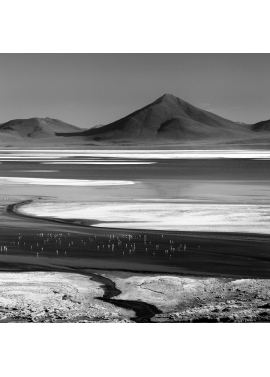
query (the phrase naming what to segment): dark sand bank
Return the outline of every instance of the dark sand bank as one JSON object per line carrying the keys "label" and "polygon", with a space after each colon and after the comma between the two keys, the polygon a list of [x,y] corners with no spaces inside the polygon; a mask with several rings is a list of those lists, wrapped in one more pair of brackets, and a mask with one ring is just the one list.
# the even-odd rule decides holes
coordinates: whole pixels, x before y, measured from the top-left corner
{"label": "dark sand bank", "polygon": [[[79,267],[100,268],[122,270],[185,273],[190,273],[213,276],[226,276],[251,278],[270,278],[270,259],[269,236],[265,235],[247,234],[179,232],[139,231],[95,228],[90,226],[60,222],[56,220],[31,218],[14,212],[16,205],[10,205],[2,215],[0,244],[2,247],[1,260],[15,257],[21,262],[23,258],[34,259],[34,264],[44,264],[52,263],[59,266],[71,265]],[[3,224],[6,218],[10,225],[5,228]],[[4,253],[4,245],[9,249]],[[12,219],[16,220],[13,227]]]}

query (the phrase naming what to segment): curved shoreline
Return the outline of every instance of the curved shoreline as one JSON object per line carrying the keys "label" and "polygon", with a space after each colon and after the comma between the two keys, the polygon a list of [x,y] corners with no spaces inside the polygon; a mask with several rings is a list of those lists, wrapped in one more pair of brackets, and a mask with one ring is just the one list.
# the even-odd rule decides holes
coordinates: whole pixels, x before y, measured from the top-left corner
{"label": "curved shoreline", "polygon": [[[45,227],[49,231],[64,232],[72,232],[74,237],[89,236],[96,236],[104,243],[111,233],[118,237],[134,236],[139,244],[136,256],[120,258],[121,251],[117,254],[117,258],[112,258],[110,253],[98,256],[94,251],[93,258],[88,259],[82,254],[81,258],[85,259],[84,268],[115,271],[119,270],[155,273],[164,272],[184,275],[217,276],[224,276],[248,278],[269,278],[270,258],[269,246],[270,237],[259,234],[227,233],[173,232],[166,232],[143,230],[133,230],[97,227],[48,218],[42,218],[25,215],[18,211],[20,205],[30,202],[34,199],[7,205],[3,215],[3,226],[7,222],[17,220],[22,229],[28,229],[32,238],[31,226],[41,232]],[[174,258],[170,259],[161,252],[157,256],[152,256],[152,249],[150,253],[144,254],[143,237],[145,234],[153,244],[162,242],[165,246],[171,237],[175,237],[175,242],[185,243],[189,246],[187,252],[176,253]],[[57,263],[81,268],[77,254],[73,252],[69,259],[65,258]],[[23,257],[15,257],[22,260],[25,256],[21,253]],[[44,258],[53,256],[48,253]],[[39,260],[45,265],[47,261]],[[160,240],[163,233],[164,241]],[[34,259],[30,262],[35,264]],[[13,233],[11,228],[11,237]]]}
{"label": "curved shoreline", "polygon": [[[7,205],[5,209],[6,216],[20,217],[25,219],[28,218],[33,221],[28,221],[28,226],[31,226],[31,222],[37,222],[41,224],[45,222],[56,223],[73,227],[81,228],[81,231],[88,229],[89,231],[97,234],[108,233],[112,231],[115,233],[128,233],[135,234],[140,232],[144,234],[160,235],[162,233],[165,235],[172,235],[194,237],[201,237],[207,239],[211,242],[216,238],[222,237],[228,241],[233,238],[235,240],[243,240],[245,237],[245,245],[252,239],[261,242],[261,244],[269,242],[269,236],[260,234],[219,233],[205,233],[165,231],[164,232],[153,230],[154,231],[134,229],[134,230],[95,227],[90,225],[85,225],[56,219],[37,217],[23,214],[18,211],[19,207],[24,204],[30,203],[35,199],[30,199],[18,203]],[[135,312],[135,316],[129,317],[131,321],[138,322],[151,322],[151,319],[157,314],[163,314],[157,307],[146,302],[119,299],[115,298],[122,293],[116,286],[113,280],[94,273],[95,268],[79,267],[77,268],[66,265],[65,268],[71,271],[83,274],[89,276],[93,280],[101,284],[101,288],[103,289],[103,297],[96,297],[97,299]],[[206,271],[200,266],[200,275],[208,275],[209,271]],[[56,271],[59,271],[60,267],[52,268]],[[215,272],[215,275],[221,277],[222,275]],[[105,266],[99,270],[107,270]],[[234,254],[229,257],[234,259]],[[208,254],[214,251],[207,251]],[[40,268],[44,271],[44,267]],[[231,271],[230,276],[233,275]]]}
{"label": "curved shoreline", "polygon": [[181,235],[191,237],[209,238],[210,235],[212,238],[225,237],[232,239],[232,237],[254,237],[257,239],[266,239],[268,242],[270,238],[270,234],[252,233],[225,232],[205,232],[197,231],[199,232],[189,231],[173,231],[165,230],[143,229],[114,228],[112,227],[96,227],[92,224],[102,223],[98,220],[88,220],[88,224],[86,226],[85,221],[78,219],[70,219],[70,221],[66,220],[48,217],[37,217],[39,216],[28,215],[16,210],[16,208],[32,202],[35,200],[30,199],[19,203],[11,204],[6,206],[5,212],[9,214],[32,219],[63,224],[76,227],[80,227],[87,228],[92,230],[99,231],[129,232],[156,234],[173,235]]}
{"label": "curved shoreline", "polygon": [[[87,275],[90,275],[92,280],[102,284],[101,287],[103,288],[104,292],[102,297],[97,297],[97,299],[107,302],[119,307],[126,309],[131,310],[135,312],[135,316],[130,318],[133,322],[140,323],[151,323],[151,318],[158,314],[162,314],[162,312],[155,306],[142,301],[126,300],[118,300],[114,298],[122,293],[119,289],[116,288],[116,284],[111,280],[100,275],[93,273],[88,272]],[[25,215],[16,211],[16,207],[23,204],[33,202],[33,200],[28,200],[22,202],[6,206],[5,212],[9,214],[14,214],[18,216],[36,219],[36,217],[32,216]],[[78,269],[70,269],[74,272],[79,273]],[[37,218],[42,220],[53,221],[49,219]],[[56,220],[57,223],[62,222]],[[72,225],[69,222],[68,225]],[[79,226],[81,224],[75,224]]]}

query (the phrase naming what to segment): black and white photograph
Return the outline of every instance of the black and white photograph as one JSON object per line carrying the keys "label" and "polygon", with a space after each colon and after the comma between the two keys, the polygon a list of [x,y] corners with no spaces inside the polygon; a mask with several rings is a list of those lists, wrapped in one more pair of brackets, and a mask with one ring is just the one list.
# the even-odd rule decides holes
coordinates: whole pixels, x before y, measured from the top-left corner
{"label": "black and white photograph", "polygon": [[[168,345],[175,357],[182,334],[191,332],[194,343],[197,329],[204,329],[210,338],[223,329],[230,337],[233,349],[239,327],[247,336],[257,329],[269,330],[270,313],[270,53],[241,51],[239,45],[229,51],[220,51],[221,43],[207,52],[198,30],[198,45],[187,51],[176,45],[189,37],[189,29],[181,30],[179,19],[179,36],[173,40],[173,29],[160,25],[160,36],[155,32],[143,38],[147,48],[140,52],[132,36],[125,50],[115,46],[109,28],[103,31],[109,47],[99,44],[93,51],[88,45],[79,51],[73,38],[62,30],[62,37],[75,44],[73,50],[58,42],[47,50],[40,41],[35,50],[24,48],[0,51],[0,309],[0,328],[8,332],[14,326],[13,337],[23,339],[15,329],[44,339],[42,333],[48,331],[52,347],[74,330],[83,333],[89,342],[102,341],[103,363],[117,336],[108,334],[115,329],[121,338],[116,357],[121,364],[121,347],[128,349],[135,333],[150,350]],[[115,40],[125,36],[127,25],[138,28],[146,22],[146,14],[135,23],[124,19],[123,31],[117,22]],[[55,20],[33,19],[33,27],[51,28]],[[118,374],[112,369],[100,376],[130,375],[123,365]],[[69,336],[70,344],[86,351],[86,344]],[[185,375],[213,376],[202,368],[200,372]],[[161,369],[168,377],[181,371]],[[68,376],[66,372],[53,370],[50,375]],[[166,42],[169,38],[174,47],[169,52]],[[96,36],[86,34],[88,44]],[[73,375],[80,375],[85,372],[73,369]],[[153,331],[158,340],[154,341],[148,331]],[[166,356],[166,362],[170,364],[170,351]],[[163,330],[166,334],[166,341],[161,339]],[[64,356],[64,364],[70,356]]]}

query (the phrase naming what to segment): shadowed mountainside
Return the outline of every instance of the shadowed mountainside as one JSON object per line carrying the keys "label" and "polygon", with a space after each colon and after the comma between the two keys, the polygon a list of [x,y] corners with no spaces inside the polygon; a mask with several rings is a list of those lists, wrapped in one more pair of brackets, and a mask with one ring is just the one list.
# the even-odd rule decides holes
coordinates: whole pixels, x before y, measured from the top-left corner
{"label": "shadowed mountainside", "polygon": [[202,143],[237,144],[245,143],[250,145],[261,144],[270,145],[270,120],[264,121],[254,124],[246,124],[231,121],[209,112],[198,108],[170,94],[165,94],[152,103],[114,122],[105,125],[101,125],[84,130],[58,120],[49,118],[37,118],[13,120],[0,125],[0,142],[9,142],[14,145],[18,142],[24,143],[37,144],[40,139],[48,145],[91,145],[113,144],[154,145],[178,144],[192,143],[198,145]]}
{"label": "shadowed mountainside", "polygon": [[98,128],[92,128],[84,132],[66,134],[56,133],[60,136],[83,136],[95,141],[131,141],[144,142],[177,141],[181,142],[190,141],[197,141],[211,139],[215,140],[238,139],[248,139],[256,136],[253,131],[265,131],[270,129],[270,121],[260,122],[264,124],[249,125],[231,121],[196,107],[170,94],[165,94],[154,102],[144,107],[121,119]]}
{"label": "shadowed mountainside", "polygon": [[262,121],[257,123],[252,126],[252,130],[256,132],[261,131],[270,131],[270,120],[265,120],[267,121]]}

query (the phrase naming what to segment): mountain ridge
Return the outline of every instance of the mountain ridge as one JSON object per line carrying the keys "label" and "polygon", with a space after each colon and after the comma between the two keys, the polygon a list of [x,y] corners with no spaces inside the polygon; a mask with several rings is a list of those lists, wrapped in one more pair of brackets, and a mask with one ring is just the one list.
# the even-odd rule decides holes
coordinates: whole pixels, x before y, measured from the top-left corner
{"label": "mountain ridge", "polygon": [[43,118],[33,117],[35,118],[23,119],[16,119],[0,124],[0,135],[4,132],[8,133],[10,137],[33,138],[42,138],[53,137],[57,131],[65,130],[65,133],[74,132],[80,129],[75,126],[71,125],[60,120],[49,118],[50,117]]}
{"label": "mountain ridge", "polygon": [[241,143],[241,140],[247,140],[251,143],[256,140],[261,143],[268,140],[266,135],[270,136],[270,119],[253,124],[246,124],[229,120],[208,111],[199,108],[171,94],[166,93],[151,103],[113,122],[103,125],[96,126],[86,130],[50,117],[42,118],[16,119],[0,124],[0,141],[13,143],[22,142],[36,143],[40,140],[49,144],[93,145],[112,144],[136,144],[140,145],[177,144],[181,145],[191,143],[199,144],[207,142],[212,143]]}
{"label": "mountain ridge", "polygon": [[182,140],[232,136],[241,136],[241,134],[250,132],[252,131],[249,126],[228,120],[208,111],[200,109],[179,98],[169,94],[164,94],[155,101],[140,109],[118,120],[98,128],[91,128],[88,130],[73,134],[56,134],[59,136],[78,136],[93,137],[94,140],[119,140],[123,139],[134,140],[146,139],[151,140],[162,139],[171,139]]}

